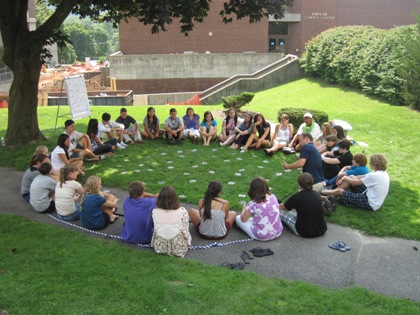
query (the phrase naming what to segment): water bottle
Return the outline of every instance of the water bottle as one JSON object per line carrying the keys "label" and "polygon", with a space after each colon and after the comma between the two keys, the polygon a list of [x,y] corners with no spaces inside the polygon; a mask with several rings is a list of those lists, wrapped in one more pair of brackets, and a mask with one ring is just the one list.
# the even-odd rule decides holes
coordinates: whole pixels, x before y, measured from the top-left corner
{"label": "water bottle", "polygon": [[3,147],[7,144],[5,144],[5,140],[4,137],[1,137],[1,144]]}

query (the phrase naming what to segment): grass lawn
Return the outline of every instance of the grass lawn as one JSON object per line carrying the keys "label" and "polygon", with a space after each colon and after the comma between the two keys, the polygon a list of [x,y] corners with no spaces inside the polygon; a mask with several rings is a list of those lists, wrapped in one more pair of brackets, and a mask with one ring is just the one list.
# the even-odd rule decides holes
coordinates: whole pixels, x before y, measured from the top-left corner
{"label": "grass lawn", "polygon": [[[280,107],[303,107],[326,111],[331,119],[341,119],[349,122],[354,128],[348,135],[356,140],[368,143],[367,147],[356,145],[351,149],[353,154],[363,152],[368,156],[374,153],[383,153],[389,161],[388,169],[391,179],[390,193],[381,209],[375,213],[339,206],[336,212],[328,221],[358,229],[367,234],[381,236],[391,236],[420,240],[420,209],[419,202],[420,182],[417,172],[420,159],[413,144],[420,136],[417,126],[420,122],[419,113],[412,111],[405,107],[396,107],[351,89],[330,85],[320,80],[303,78],[278,87],[257,93],[253,101],[244,109],[263,113],[268,120],[275,121]],[[223,185],[223,197],[230,201],[234,210],[240,210],[242,203],[248,200],[247,191],[250,180],[259,174],[268,180],[273,192],[279,199],[297,190],[296,178],[299,174],[295,169],[288,173],[281,168],[280,164],[283,159],[291,163],[295,157],[280,153],[268,158],[262,150],[244,153],[226,148],[220,148],[218,143],[212,143],[210,147],[194,145],[187,141],[181,146],[172,146],[163,141],[147,141],[143,144],[132,146],[125,150],[117,152],[115,157],[99,163],[86,163],[87,175],[96,174],[101,176],[105,186],[124,188],[133,180],[145,181],[147,192],[158,192],[163,185],[169,184],[175,187],[182,201],[195,204],[203,196],[209,180],[220,180]],[[27,162],[38,143],[14,148],[0,148],[1,165],[13,167],[23,171],[27,166]],[[53,134],[57,111],[57,107],[45,107],[38,110],[41,129],[51,140],[44,143],[52,150],[55,146],[58,133],[62,131],[63,122],[71,116],[59,117],[58,122],[59,129]],[[96,107],[91,107],[92,117],[100,118],[103,112],[110,112],[114,120],[119,114],[119,107]],[[141,122],[146,112],[147,107],[129,107],[129,114]],[[154,106],[162,124],[169,113],[170,106]],[[7,125],[7,110],[3,108],[0,112],[0,134],[4,135]],[[201,115],[207,110],[215,111],[223,108],[220,104],[215,106],[195,106],[196,112]],[[85,132],[88,118],[76,121],[76,130]],[[187,106],[178,106],[178,115],[183,117]],[[60,107],[60,115],[69,112],[68,107]],[[219,130],[223,120],[218,118]]]}
{"label": "grass lawn", "polygon": [[233,271],[218,267],[204,265],[193,260],[164,256],[122,245],[116,240],[94,238],[83,234],[11,215],[0,215],[0,309],[6,309],[12,314],[194,314],[346,314],[350,311],[355,314],[420,314],[420,304],[412,301],[375,294],[359,288],[339,289],[328,289],[301,282],[267,278],[250,272]]}

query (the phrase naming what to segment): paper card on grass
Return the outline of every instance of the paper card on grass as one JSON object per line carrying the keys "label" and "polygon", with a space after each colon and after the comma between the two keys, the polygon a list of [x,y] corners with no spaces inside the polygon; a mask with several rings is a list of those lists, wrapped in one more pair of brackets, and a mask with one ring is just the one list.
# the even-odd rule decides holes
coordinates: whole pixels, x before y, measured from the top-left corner
{"label": "paper card on grass", "polygon": [[231,182],[233,181],[227,183],[230,185],[234,185],[235,183],[236,182]]}
{"label": "paper card on grass", "polygon": [[166,182],[163,181],[159,181],[158,184],[162,185]]}
{"label": "paper card on grass", "polygon": [[208,163],[204,161],[205,162],[202,162],[203,165],[207,165]]}
{"label": "paper card on grass", "polygon": [[214,174],[216,172],[212,170],[209,171],[210,174]]}
{"label": "paper card on grass", "polygon": [[182,150],[178,150],[177,153],[179,154],[184,152]]}
{"label": "paper card on grass", "polygon": [[187,197],[184,195],[179,195],[180,200],[181,199],[185,199]]}
{"label": "paper card on grass", "polygon": [[185,172],[185,173],[182,174],[186,176],[187,176],[191,174],[189,172]]}
{"label": "paper card on grass", "polygon": [[198,149],[195,149],[191,150],[191,152],[196,152],[197,150]]}
{"label": "paper card on grass", "polygon": [[269,163],[269,161],[267,160],[263,160],[263,163]]}
{"label": "paper card on grass", "polygon": [[242,172],[246,171],[244,170],[246,169],[240,169],[237,171]]}
{"label": "paper card on grass", "polygon": [[230,160],[229,159],[225,159],[224,162],[230,162]]}
{"label": "paper card on grass", "polygon": [[172,166],[168,166],[168,169],[174,169],[174,167]]}
{"label": "paper card on grass", "polygon": [[144,166],[144,164],[138,164],[139,168],[140,167]]}
{"label": "paper card on grass", "polygon": [[148,169],[146,170],[152,172],[154,170],[152,169]]}
{"label": "paper card on grass", "polygon": [[165,156],[167,154],[164,152],[160,154],[163,156]]}
{"label": "paper card on grass", "polygon": [[198,168],[198,165],[193,165],[192,168]]}
{"label": "paper card on grass", "polygon": [[257,168],[263,169],[265,167],[261,165],[260,165],[256,167],[259,167]]}
{"label": "paper card on grass", "polygon": [[167,161],[167,164],[169,164],[173,163],[173,161]]}
{"label": "paper card on grass", "polygon": [[238,157],[237,160],[244,160],[240,157]]}
{"label": "paper card on grass", "polygon": [[137,170],[134,170],[134,172],[138,172],[137,173],[141,171],[139,169],[135,169]]}
{"label": "paper card on grass", "polygon": [[244,194],[238,194],[238,197],[243,198],[247,196]]}
{"label": "paper card on grass", "polygon": [[235,173],[235,176],[241,176],[243,174],[239,173]]}
{"label": "paper card on grass", "polygon": [[276,176],[282,176],[282,174],[283,173],[280,172],[276,173]]}
{"label": "paper card on grass", "polygon": [[121,172],[122,175],[128,174],[128,172],[126,171]]}
{"label": "paper card on grass", "polygon": [[197,181],[194,179],[192,179],[191,178],[190,183],[195,183]]}
{"label": "paper card on grass", "polygon": [[287,173],[291,172],[291,170],[289,169],[286,170],[283,171]]}

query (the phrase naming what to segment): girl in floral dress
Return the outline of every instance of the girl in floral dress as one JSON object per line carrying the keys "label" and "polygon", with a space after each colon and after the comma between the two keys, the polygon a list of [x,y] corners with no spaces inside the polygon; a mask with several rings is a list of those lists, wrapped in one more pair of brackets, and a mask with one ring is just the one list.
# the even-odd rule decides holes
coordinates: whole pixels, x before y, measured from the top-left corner
{"label": "girl in floral dress", "polygon": [[154,248],[156,253],[172,256],[184,257],[188,250],[188,246],[191,245],[191,236],[189,230],[189,218],[187,210],[181,206],[177,196],[176,191],[172,186],[166,186],[161,189],[157,202],[158,207],[153,210],[152,215],[154,226],[154,230],[151,242],[152,247]]}

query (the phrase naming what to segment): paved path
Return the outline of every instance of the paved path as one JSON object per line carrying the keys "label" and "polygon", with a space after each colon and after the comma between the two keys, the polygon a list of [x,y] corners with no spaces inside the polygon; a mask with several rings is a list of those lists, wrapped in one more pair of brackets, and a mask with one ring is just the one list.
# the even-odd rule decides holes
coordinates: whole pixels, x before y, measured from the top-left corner
{"label": "paved path", "polygon": [[[234,227],[226,239],[219,241],[222,246],[205,249],[190,250],[186,255],[186,259],[194,259],[210,265],[219,265],[224,262],[241,262],[240,255],[243,250],[258,247],[271,248],[275,255],[259,258],[255,258],[245,267],[244,271],[252,271],[266,276],[305,281],[331,288],[344,288],[353,286],[362,287],[372,291],[392,296],[407,298],[420,301],[420,251],[420,242],[393,238],[381,238],[364,236],[356,230],[328,223],[328,231],[324,236],[313,239],[305,239],[296,236],[286,229],[278,240],[265,243],[254,241],[231,243],[236,241],[249,240],[247,236],[238,229]],[[21,178],[23,173],[7,168],[0,168],[0,213],[11,213],[27,217],[34,220],[59,226],[64,228],[77,229],[77,227],[67,225],[46,215],[39,214],[32,210],[29,204],[25,203],[19,194]],[[345,242],[353,248],[345,253],[330,249],[327,245],[338,240]],[[117,235],[123,223],[123,216],[116,223],[106,228],[102,233]],[[110,188],[111,192],[119,198],[118,212],[122,211],[122,202],[128,194],[120,189]],[[191,225],[193,241],[193,246],[207,245],[214,242],[200,239]],[[94,234],[79,229],[81,232],[94,236]],[[187,209],[193,206],[185,204]],[[140,250],[153,250],[145,248]]]}

